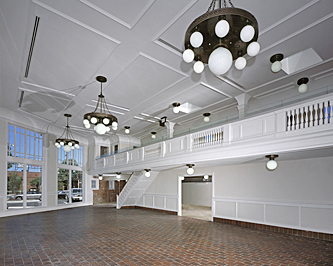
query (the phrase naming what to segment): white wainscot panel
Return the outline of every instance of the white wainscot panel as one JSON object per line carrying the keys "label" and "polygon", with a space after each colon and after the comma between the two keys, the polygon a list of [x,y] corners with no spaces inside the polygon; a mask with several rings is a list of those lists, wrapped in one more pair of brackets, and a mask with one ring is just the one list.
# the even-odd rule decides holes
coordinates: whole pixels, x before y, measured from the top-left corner
{"label": "white wainscot panel", "polygon": [[265,133],[275,133],[276,131],[276,121],[275,116],[268,116],[270,117],[266,117],[264,121],[265,127]]}
{"label": "white wainscot panel", "polygon": [[167,196],[166,201],[166,208],[167,210],[176,211],[178,210],[177,205],[178,207],[178,202],[177,198],[168,198]]}
{"label": "white wainscot panel", "polygon": [[166,149],[167,147],[166,153],[174,153],[182,151],[186,150],[185,149],[186,138],[175,138],[177,139],[168,140],[166,143]]}
{"label": "white wainscot panel", "polygon": [[248,221],[252,221],[263,222],[264,220],[264,206],[263,204],[249,203],[238,203],[238,218],[244,220]]}
{"label": "white wainscot panel", "polygon": [[233,125],[231,129],[232,129],[232,133],[231,140],[237,140],[241,138],[241,126],[239,125]]}
{"label": "white wainscot panel", "polygon": [[106,157],[105,160],[105,166],[110,166],[114,165],[114,159],[113,161],[114,157],[115,156],[108,156],[110,157]]}
{"label": "white wainscot panel", "polygon": [[103,158],[101,158],[97,160],[96,163],[96,168],[104,168],[104,163],[105,159]]}
{"label": "white wainscot panel", "polygon": [[299,208],[296,206],[287,206],[269,205],[270,204],[266,205],[266,212],[265,210],[266,216],[266,222],[270,224],[273,224],[281,226],[298,226],[299,222]]}
{"label": "white wainscot panel", "polygon": [[236,217],[236,203],[234,202],[229,202],[215,201],[215,215],[213,216],[217,217],[230,218],[235,219]]}
{"label": "white wainscot panel", "polygon": [[308,230],[317,230],[323,232],[333,233],[333,208],[326,208],[306,207],[301,207],[301,227]]}
{"label": "white wainscot panel", "polygon": [[154,200],[154,207],[160,209],[164,209],[164,197],[155,197]]}
{"label": "white wainscot panel", "polygon": [[141,149],[135,149],[131,151],[129,151],[129,160],[132,161],[139,161],[140,159]]}
{"label": "white wainscot panel", "polygon": [[150,145],[144,148],[144,151],[145,157],[148,156],[146,157],[156,156],[161,154],[161,145],[162,145],[161,143],[157,143],[157,144]]}
{"label": "white wainscot panel", "polygon": [[241,138],[248,138],[250,137],[262,135],[264,133],[263,126],[264,121],[261,119],[257,120],[251,121],[250,122],[242,124],[242,131],[241,129],[242,134]]}
{"label": "white wainscot panel", "polygon": [[144,206],[147,207],[153,207],[153,197],[151,196],[144,196]]}

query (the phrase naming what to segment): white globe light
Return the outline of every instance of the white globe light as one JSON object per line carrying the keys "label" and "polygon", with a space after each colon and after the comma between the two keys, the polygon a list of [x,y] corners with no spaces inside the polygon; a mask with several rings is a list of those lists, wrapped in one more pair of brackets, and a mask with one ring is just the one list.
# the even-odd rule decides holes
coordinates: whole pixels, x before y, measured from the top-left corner
{"label": "white globe light", "polygon": [[130,131],[127,127],[127,129],[125,129],[125,133],[128,134],[130,133]]}
{"label": "white globe light", "polygon": [[118,179],[120,179],[121,175],[119,174],[117,174],[116,177]]}
{"label": "white globe light", "polygon": [[299,93],[305,93],[307,90],[307,85],[305,84],[301,84],[298,89]]}
{"label": "white globe light", "polygon": [[228,33],[230,28],[228,21],[224,20],[220,20],[216,25],[215,28],[215,32],[217,36],[221,38],[225,37]]}
{"label": "white globe light", "polygon": [[102,135],[106,133],[106,128],[104,124],[100,123],[97,125],[96,126],[95,130],[97,134]]}
{"label": "white globe light", "polygon": [[109,132],[110,131],[110,127],[106,127],[106,132]]}
{"label": "white globe light", "polygon": [[84,119],[83,122],[84,125],[89,124],[89,120],[88,119]]}
{"label": "white globe light", "polygon": [[79,149],[79,144],[75,144],[74,147],[77,149]]}
{"label": "white globe light", "polygon": [[91,120],[92,125],[93,124],[97,123],[97,118],[96,117],[92,117]]}
{"label": "white globe light", "polygon": [[101,174],[99,177],[99,180],[103,180],[103,176]]}
{"label": "white globe light", "polygon": [[186,49],[183,53],[183,59],[186,63],[190,63],[194,60],[194,56],[195,56],[193,51],[190,49]]}
{"label": "white globe light", "polygon": [[85,128],[89,129],[91,126],[90,124],[85,124]]}
{"label": "white globe light", "polygon": [[63,146],[64,144],[63,140],[62,142],[61,140],[60,145]]}
{"label": "white globe light", "polygon": [[71,149],[74,149],[74,146],[71,146]]}
{"label": "white globe light", "polygon": [[198,61],[194,64],[193,68],[195,72],[199,74],[202,73],[204,69],[204,64],[200,61]]}
{"label": "white globe light", "polygon": [[71,141],[70,143],[69,141],[68,146],[70,146],[71,148],[72,144]]}
{"label": "white globe light", "polygon": [[65,152],[70,152],[71,151],[71,147],[67,145],[66,144],[63,148]]}
{"label": "white globe light", "polygon": [[271,71],[275,73],[279,72],[282,68],[282,64],[281,61],[275,61],[271,66]]}
{"label": "white globe light", "polygon": [[181,176],[181,180],[185,180],[185,177],[183,176]]}
{"label": "white globe light", "polygon": [[247,63],[246,59],[243,57],[238,57],[235,62],[235,65],[236,69],[240,70],[244,69]]}
{"label": "white globe light", "polygon": [[111,125],[113,126],[111,127],[117,127],[118,125],[119,124],[115,121],[114,122],[113,121]]}
{"label": "white globe light", "polygon": [[59,145],[56,141],[55,146],[57,147]]}
{"label": "white globe light", "polygon": [[248,42],[252,40],[254,36],[255,32],[255,30],[252,25],[248,25],[244,27],[243,27],[240,33],[240,37],[243,42]]}
{"label": "white globe light", "polygon": [[191,44],[194,48],[198,48],[203,42],[203,35],[199,32],[198,31],[193,33],[192,34],[190,38],[190,42]]}
{"label": "white globe light", "polygon": [[255,56],[259,53],[260,49],[260,46],[258,42],[252,42],[247,48],[247,54],[250,56]]}
{"label": "white globe light", "polygon": [[266,165],[267,167],[267,169],[271,170],[271,171],[276,169],[277,167],[277,162],[274,160],[269,160]]}
{"label": "white globe light", "polygon": [[204,175],[204,179],[207,180],[209,179],[209,176],[208,175]]}
{"label": "white globe light", "polygon": [[112,126],[112,130],[116,131],[118,128],[117,126]]}
{"label": "white globe light", "polygon": [[194,173],[194,169],[192,168],[188,168],[187,170],[187,174],[192,175]]}
{"label": "white globe light", "polygon": [[110,120],[108,118],[104,118],[103,121],[104,124],[107,125],[109,124]]}
{"label": "white globe light", "polygon": [[207,116],[204,117],[204,122],[209,122],[210,120],[211,119]]}
{"label": "white globe light", "polygon": [[180,108],[179,106],[175,106],[174,108],[173,106],[173,112],[177,114],[178,112],[179,114]]}
{"label": "white globe light", "polygon": [[154,140],[156,138],[156,134],[152,134],[151,136]]}
{"label": "white globe light", "polygon": [[211,71],[216,75],[221,75],[227,72],[230,68],[233,60],[231,52],[227,49],[222,47],[220,47],[216,49],[210,54],[208,61],[208,65]]}
{"label": "white globe light", "polygon": [[150,175],[151,175],[149,171],[146,171],[145,173],[145,177],[150,177]]}

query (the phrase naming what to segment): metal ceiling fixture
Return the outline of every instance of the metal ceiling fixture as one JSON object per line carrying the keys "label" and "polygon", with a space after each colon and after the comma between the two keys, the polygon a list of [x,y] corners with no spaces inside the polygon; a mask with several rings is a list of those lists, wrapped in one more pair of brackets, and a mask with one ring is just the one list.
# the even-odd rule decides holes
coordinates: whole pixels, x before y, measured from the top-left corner
{"label": "metal ceiling fixture", "polygon": [[275,170],[277,167],[277,162],[273,159],[280,157],[277,155],[266,155],[265,157],[269,159],[269,160],[266,165],[267,169],[271,171]]}
{"label": "metal ceiling fixture", "polygon": [[108,80],[103,76],[98,76],[97,75],[96,80],[101,83],[101,92],[98,96],[98,101],[95,109],[93,112],[85,114],[83,122],[86,128],[90,128],[90,124],[91,124],[95,125],[94,130],[100,135],[102,135],[110,131],[110,126],[109,128],[110,124],[113,130],[117,130],[118,126],[118,119],[114,116],[111,113],[108,108],[106,103],[105,98],[102,92],[102,84],[106,82]]}
{"label": "metal ceiling fixture", "polygon": [[298,89],[299,93],[305,93],[307,90],[307,83],[309,82],[309,78],[305,77],[302,78],[297,81],[298,86],[299,85]]}
{"label": "metal ceiling fixture", "polygon": [[180,103],[176,102],[172,104],[173,108],[173,112],[177,114],[178,112],[179,114],[180,108]]}
{"label": "metal ceiling fixture", "polygon": [[151,132],[151,138],[155,139],[156,137],[156,132]]}
{"label": "metal ceiling fixture", "polygon": [[70,152],[73,148],[79,149],[79,141],[75,140],[71,132],[70,127],[68,124],[68,118],[73,116],[70,114],[64,114],[64,115],[67,119],[67,124],[62,135],[60,137],[56,139],[55,143],[55,147],[60,148],[62,145],[65,152]]}
{"label": "metal ceiling fixture", "polygon": [[151,169],[143,169],[147,172],[143,173],[145,174],[145,177],[150,177],[151,173],[150,174]]}
{"label": "metal ceiling fixture", "polygon": [[127,134],[131,133],[130,132],[130,126],[124,126],[125,130],[124,132]]}
{"label": "metal ceiling fixture", "polygon": [[[235,60],[235,67],[241,71],[246,65],[247,61],[243,56],[247,54],[250,56],[256,56],[260,50],[260,46],[257,41],[259,32],[257,20],[252,14],[245,10],[234,7],[230,0],[228,0],[230,7],[227,7],[226,0],[213,0],[210,5],[206,13],[200,16],[193,21],[188,28],[185,35],[185,50],[183,53],[183,58],[185,62],[190,63],[195,59],[194,70],[197,73],[201,73],[204,69],[204,64],[208,63],[209,69],[216,75],[221,75],[226,73],[231,67],[233,60]],[[218,2],[219,8],[215,9],[216,2]]]}
{"label": "metal ceiling fixture", "polygon": [[187,174],[191,175],[194,174],[194,169],[192,167],[196,165],[194,164],[186,164],[187,167],[188,165]]}
{"label": "metal ceiling fixture", "polygon": [[205,113],[203,114],[204,118],[204,122],[209,122],[210,120],[210,113]]}
{"label": "metal ceiling fixture", "polygon": [[282,64],[281,61],[282,61],[284,57],[283,54],[277,54],[273,55],[270,59],[271,64],[272,63],[271,67],[271,71],[274,73],[275,73],[279,72],[282,68]]}

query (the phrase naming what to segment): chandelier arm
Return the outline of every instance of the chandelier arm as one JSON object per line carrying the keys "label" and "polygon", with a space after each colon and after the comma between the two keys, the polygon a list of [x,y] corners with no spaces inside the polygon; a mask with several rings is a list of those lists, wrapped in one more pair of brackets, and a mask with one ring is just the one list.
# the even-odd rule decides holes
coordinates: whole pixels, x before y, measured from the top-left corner
{"label": "chandelier arm", "polygon": [[108,106],[107,106],[105,98],[103,98],[104,101],[103,102],[105,106],[105,110],[107,111],[112,115],[109,109],[108,110]]}
{"label": "chandelier arm", "polygon": [[212,1],[206,13],[212,10],[214,10],[216,0],[212,0]]}
{"label": "chandelier arm", "polygon": [[229,3],[231,7],[235,7],[234,6],[231,1],[232,0],[229,0]]}

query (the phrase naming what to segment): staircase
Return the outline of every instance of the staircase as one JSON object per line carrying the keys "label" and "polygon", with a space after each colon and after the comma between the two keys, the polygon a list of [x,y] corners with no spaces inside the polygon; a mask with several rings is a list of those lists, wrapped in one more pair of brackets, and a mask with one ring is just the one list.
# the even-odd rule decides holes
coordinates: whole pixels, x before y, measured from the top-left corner
{"label": "staircase", "polygon": [[117,195],[117,209],[119,209],[123,206],[135,206],[144,193],[158,174],[160,172],[154,171],[150,171],[151,175],[148,178],[144,175],[145,171],[141,171],[143,172],[134,172],[119,195]]}

